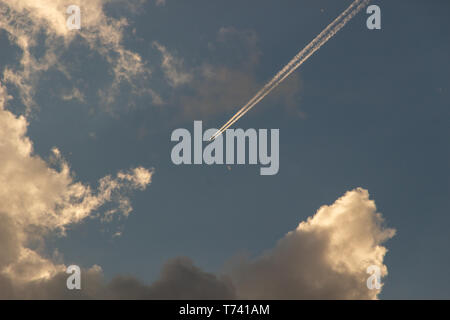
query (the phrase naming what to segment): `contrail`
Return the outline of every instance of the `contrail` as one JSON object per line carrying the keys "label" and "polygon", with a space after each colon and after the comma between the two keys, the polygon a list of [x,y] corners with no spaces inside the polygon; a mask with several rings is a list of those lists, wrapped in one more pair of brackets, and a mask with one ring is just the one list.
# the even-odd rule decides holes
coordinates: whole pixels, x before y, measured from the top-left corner
{"label": "contrail", "polygon": [[313,40],[302,50],[280,71],[245,105],[226,123],[210,138],[210,141],[214,139],[232,125],[266,96],[294,71],[298,68],[313,54],[318,50],[331,38],[339,31],[362,9],[367,6],[370,0],[355,0],[349,7],[330,24]]}

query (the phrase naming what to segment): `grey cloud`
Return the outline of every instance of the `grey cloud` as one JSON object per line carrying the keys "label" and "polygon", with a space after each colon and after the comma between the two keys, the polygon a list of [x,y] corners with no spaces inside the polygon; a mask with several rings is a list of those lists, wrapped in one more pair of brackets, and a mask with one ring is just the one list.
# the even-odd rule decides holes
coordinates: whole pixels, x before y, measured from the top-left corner
{"label": "grey cloud", "polygon": [[51,278],[31,282],[13,287],[10,280],[0,276],[0,285],[4,284],[9,289],[3,289],[0,298],[9,299],[134,299],[233,299],[235,296],[231,281],[203,271],[194,265],[189,258],[177,258],[167,262],[163,268],[159,280],[150,285],[144,284],[132,276],[117,276],[108,283],[104,279],[101,269],[97,267],[82,271],[82,290],[68,290],[66,286],[67,274],[60,272]]}
{"label": "grey cloud", "polygon": [[167,262],[163,268],[159,279],[150,286],[143,285],[135,279],[123,277],[117,277],[109,284],[107,293],[114,298],[137,299],[231,299],[235,298],[234,289],[229,279],[219,277],[213,274],[208,273],[195,266],[191,260],[187,258],[177,258]]}

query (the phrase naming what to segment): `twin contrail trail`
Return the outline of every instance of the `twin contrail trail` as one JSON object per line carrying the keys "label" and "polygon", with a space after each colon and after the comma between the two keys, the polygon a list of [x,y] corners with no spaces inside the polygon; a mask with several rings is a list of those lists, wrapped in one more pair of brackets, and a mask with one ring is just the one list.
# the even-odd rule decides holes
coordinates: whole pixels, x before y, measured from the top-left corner
{"label": "twin contrail trail", "polygon": [[318,50],[331,38],[339,31],[362,9],[367,6],[370,0],[355,0],[349,7],[330,24],[313,40],[302,50],[280,71],[245,105],[226,123],[210,138],[210,141],[214,139],[221,134],[232,125],[265,97],[285,79],[298,68],[313,54]]}

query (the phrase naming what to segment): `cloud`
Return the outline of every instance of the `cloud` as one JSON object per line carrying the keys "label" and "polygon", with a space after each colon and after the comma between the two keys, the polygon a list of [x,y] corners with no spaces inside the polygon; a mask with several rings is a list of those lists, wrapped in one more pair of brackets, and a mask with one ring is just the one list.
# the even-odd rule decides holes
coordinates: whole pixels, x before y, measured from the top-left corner
{"label": "cloud", "polygon": [[85,97],[83,93],[77,88],[73,88],[72,91],[64,93],[61,98],[66,101],[75,99],[79,101],[84,103],[85,101]]}
{"label": "cloud", "polygon": [[[369,192],[361,187],[347,192],[332,204],[320,207],[315,214],[299,224],[297,228],[280,239],[274,248],[253,259],[241,256],[234,258],[226,269],[226,275],[209,282],[203,281],[213,293],[221,292],[222,296],[226,292],[217,290],[217,288],[228,288],[228,292],[238,299],[376,299],[381,290],[371,290],[367,288],[367,280],[370,275],[366,273],[367,266],[376,265],[381,269],[381,277],[385,277],[388,272],[383,262],[387,250],[382,244],[395,235],[395,229],[385,228],[383,218],[377,211],[375,202],[369,199]],[[194,296],[198,297],[194,279],[198,278],[199,268],[196,273],[188,273],[179,277],[168,271],[151,287],[155,289],[159,281],[166,284],[171,283],[176,290],[170,291],[164,298],[181,298],[177,294],[186,292],[185,288],[191,286]],[[214,279],[210,274],[204,278]],[[220,279],[222,286],[216,283]],[[218,297],[211,294],[210,298]]]}
{"label": "cloud", "polygon": [[[132,11],[137,11],[136,7],[142,5],[142,0],[125,1],[121,0],[0,0],[0,28],[6,31],[10,40],[22,50],[22,54],[19,66],[9,66],[5,68],[3,75],[4,84],[11,84],[18,88],[23,103],[29,112],[32,107],[36,105],[33,99],[42,72],[54,69],[59,71],[72,81],[73,72],[70,68],[71,63],[66,61],[61,57],[70,51],[72,43],[83,41],[92,50],[98,53],[109,64],[109,71],[112,75],[112,82],[98,93],[104,104],[113,103],[122,83],[131,87],[131,93],[135,95],[150,95],[158,104],[160,99],[156,92],[146,86],[146,82],[151,73],[150,69],[138,53],[126,49],[122,43],[123,38],[128,22],[126,18],[113,18],[106,15],[104,6],[123,3]],[[66,25],[66,21],[69,16],[66,12],[68,5],[76,5],[80,7],[81,13],[81,30],[69,30]],[[44,53],[40,56],[34,54],[37,48]]]}
{"label": "cloud", "polygon": [[181,59],[175,58],[172,54],[168,52],[167,48],[158,43],[159,42],[154,41],[153,46],[161,53],[162,57],[162,61],[161,66],[164,72],[164,74],[169,83],[173,87],[177,87],[181,85],[185,84],[191,81],[192,77],[188,72],[184,71],[183,65],[183,61]]}
{"label": "cloud", "polygon": [[232,273],[238,296],[242,298],[261,299],[375,299],[380,290],[369,290],[366,285],[366,281],[369,275],[365,272],[368,266],[373,265],[380,267],[382,278],[387,274],[387,267],[382,263],[387,250],[382,243],[395,235],[395,230],[384,228],[381,214],[377,213],[374,201],[370,200],[367,190],[357,188],[347,193],[330,206],[322,206],[315,215],[300,223],[296,229],[290,232],[277,243],[276,247],[256,259],[242,258],[234,267]]}
{"label": "cloud", "polygon": [[235,298],[234,290],[232,285],[230,279],[224,277],[220,278],[210,273],[205,272],[195,266],[191,260],[187,258],[176,258],[167,262],[164,266],[159,279],[149,286],[142,284],[134,278],[126,277],[116,277],[107,287],[106,294],[109,298],[136,299],[231,299]]}
{"label": "cloud", "polygon": [[110,209],[106,211],[105,216],[120,215],[126,216],[133,210],[128,195],[134,189],[143,190],[151,183],[153,171],[140,167],[101,178],[96,189],[75,180],[74,174],[58,149],[54,147],[48,162],[34,154],[32,141],[26,136],[28,123],[24,116],[16,116],[5,108],[5,103],[10,99],[5,88],[0,83],[0,218],[1,224],[0,249],[0,274],[3,278],[2,282],[23,286],[29,283],[52,278],[66,269],[63,264],[55,263],[40,252],[40,245],[48,233],[57,233],[64,235],[68,228],[88,218],[92,218],[100,214],[102,207],[107,204]]}
{"label": "cloud", "polygon": [[235,298],[234,290],[229,279],[205,272],[193,265],[192,261],[187,258],[177,258],[168,261],[162,269],[159,280],[150,285],[146,285],[131,276],[119,276],[106,283],[102,271],[98,265],[82,271],[81,290],[70,291],[66,287],[67,274],[62,271],[49,278],[32,281],[19,285],[11,283],[7,278],[0,276],[0,285],[4,284],[0,293],[0,298],[15,299],[231,299]]}

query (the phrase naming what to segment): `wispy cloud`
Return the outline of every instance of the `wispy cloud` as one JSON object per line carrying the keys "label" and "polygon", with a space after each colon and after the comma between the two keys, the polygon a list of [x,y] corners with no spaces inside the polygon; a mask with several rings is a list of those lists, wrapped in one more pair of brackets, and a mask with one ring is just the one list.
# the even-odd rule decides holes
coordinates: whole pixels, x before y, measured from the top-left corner
{"label": "wispy cloud", "polygon": [[182,59],[177,58],[172,55],[167,49],[167,48],[155,41],[154,40],[153,45],[161,53],[162,59],[161,66],[164,72],[164,74],[169,83],[173,87],[177,87],[184,84],[189,83],[192,79],[192,75],[185,70],[184,68]]}
{"label": "wispy cloud", "polygon": [[64,93],[61,98],[64,100],[74,100],[74,99],[84,103],[85,101],[85,95],[77,88],[73,88],[72,91]]}
{"label": "wispy cloud", "polygon": [[[234,27],[221,27],[218,31],[215,39],[208,43],[207,53],[208,58],[198,65],[189,64],[173,53],[171,49],[157,42],[153,45],[163,56],[161,68],[173,91],[170,101],[173,105],[179,106],[181,117],[193,119],[210,117],[215,115],[233,111],[247,99],[249,95],[254,94],[261,84],[257,79],[256,72],[260,62],[261,51],[258,46],[258,36],[252,30],[241,30]],[[294,107],[298,109],[298,97],[301,87],[300,77],[296,74],[283,84],[274,92],[271,102],[275,101],[290,109]]]}
{"label": "wispy cloud", "polygon": [[[68,63],[62,59],[62,55],[67,52],[74,41],[82,41],[106,60],[110,67],[110,71],[113,75],[111,83],[99,92],[104,103],[110,103],[114,101],[121,85],[125,83],[131,87],[132,93],[141,95],[148,94],[158,103],[160,98],[154,91],[143,85],[152,72],[140,55],[124,47],[122,41],[128,22],[126,18],[113,18],[106,15],[104,6],[119,1],[105,0],[14,0],[0,0],[0,28],[6,31],[11,42],[18,46],[22,51],[22,56],[18,67],[10,66],[4,69],[3,80],[5,84],[12,84],[19,89],[22,101],[29,113],[35,103],[33,99],[41,73],[54,68],[69,78],[73,77]],[[81,10],[81,30],[69,30],[66,25],[67,14],[66,10],[69,5],[78,5]],[[40,57],[34,57],[33,51],[39,44],[44,51],[44,55]],[[143,4],[141,0],[135,0],[127,5],[133,7]],[[37,42],[40,37],[44,39],[43,43]]]}

